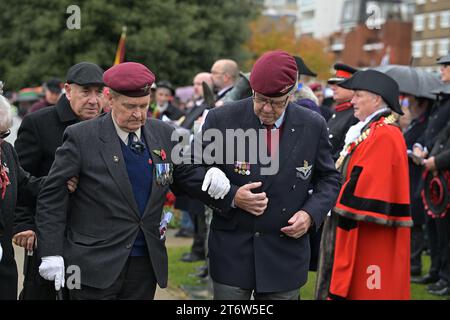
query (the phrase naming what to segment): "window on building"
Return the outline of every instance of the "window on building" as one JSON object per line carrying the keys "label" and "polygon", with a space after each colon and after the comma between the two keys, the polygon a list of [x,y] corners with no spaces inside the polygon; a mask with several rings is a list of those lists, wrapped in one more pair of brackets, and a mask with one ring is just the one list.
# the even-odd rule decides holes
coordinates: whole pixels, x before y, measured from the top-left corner
{"label": "window on building", "polygon": [[424,29],[424,16],[422,15],[415,15],[414,18],[414,31],[423,31]]}
{"label": "window on building", "polygon": [[426,2],[426,0],[416,0],[416,4],[421,5],[421,4],[425,4]]}
{"label": "window on building", "polygon": [[449,49],[450,39],[446,38],[439,40],[439,47],[438,52],[439,56],[443,56],[448,54],[449,53]]}
{"label": "window on building", "polygon": [[413,51],[412,53],[413,57],[418,58],[422,57],[422,45],[423,47],[422,41],[414,41],[413,44]]}
{"label": "window on building", "polygon": [[443,28],[449,28],[450,26],[450,11],[442,11],[440,15],[440,27]]}
{"label": "window on building", "polygon": [[430,30],[434,30],[436,27],[436,14],[432,13],[431,12],[428,16],[428,29]]}
{"label": "window on building", "polygon": [[433,57],[434,55],[434,44],[435,44],[433,40],[428,40],[427,43],[426,49],[426,53],[427,57]]}

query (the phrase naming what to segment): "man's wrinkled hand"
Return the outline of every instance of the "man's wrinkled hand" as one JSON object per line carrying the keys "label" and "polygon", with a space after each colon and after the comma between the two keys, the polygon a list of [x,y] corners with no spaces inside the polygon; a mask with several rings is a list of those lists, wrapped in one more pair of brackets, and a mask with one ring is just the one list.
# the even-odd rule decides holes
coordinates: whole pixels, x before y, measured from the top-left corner
{"label": "man's wrinkled hand", "polygon": [[69,193],[72,193],[76,191],[79,180],[79,178],[77,177],[73,177],[67,181],[67,186]]}
{"label": "man's wrinkled hand", "polygon": [[235,196],[234,201],[235,206],[240,208],[256,216],[262,215],[267,207],[269,201],[267,197],[265,192],[259,193],[254,193],[250,190],[261,187],[262,183],[260,182],[254,182],[240,187],[237,191]]}
{"label": "man's wrinkled hand", "polygon": [[21,232],[14,235],[12,240],[14,244],[23,248],[24,248],[29,251],[33,251],[35,247],[36,239],[36,235],[34,231],[30,230],[26,230],[26,231]]}
{"label": "man's wrinkled hand", "polygon": [[306,234],[312,223],[312,220],[310,215],[306,212],[302,210],[301,210],[297,212],[288,220],[288,222],[289,226],[288,226],[281,228],[281,231],[287,235],[294,238],[299,238],[305,234]]}

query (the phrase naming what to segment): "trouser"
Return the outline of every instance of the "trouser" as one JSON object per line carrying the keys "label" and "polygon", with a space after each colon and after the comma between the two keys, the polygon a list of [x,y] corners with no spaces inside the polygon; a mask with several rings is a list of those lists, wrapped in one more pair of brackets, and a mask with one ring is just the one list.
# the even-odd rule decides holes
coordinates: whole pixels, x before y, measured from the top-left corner
{"label": "trouser", "polygon": [[207,229],[205,220],[205,216],[204,207],[201,203],[201,210],[191,210],[189,211],[191,215],[192,219],[194,223],[194,229],[193,244],[191,250],[191,252],[199,256],[204,258],[206,256],[205,249],[206,235]]}
{"label": "trouser", "polygon": [[411,275],[420,275],[422,270],[422,263],[421,259],[422,253],[425,247],[423,225],[414,225],[411,230],[411,254],[410,258],[411,264]]}
{"label": "trouser", "polygon": [[217,282],[213,282],[214,300],[250,300],[252,296],[256,300],[300,300],[300,290],[298,289],[287,291],[279,292],[259,293],[253,290],[249,289],[244,289],[223,284]]}
{"label": "trouser", "polygon": [[18,276],[16,263],[14,258],[14,254],[10,237],[7,242],[4,238],[0,237],[0,241],[3,249],[3,256],[0,262],[0,300],[17,300],[17,290]]}
{"label": "trouser", "polygon": [[156,289],[156,280],[150,259],[147,255],[143,257],[129,257],[117,280],[109,287],[105,289],[101,289],[87,286],[81,285],[81,289],[74,289],[70,291],[70,297],[74,300],[153,300]]}
{"label": "trouser", "polygon": [[427,222],[426,224],[429,241],[430,251],[431,264],[429,273],[431,277],[441,278],[445,280],[450,281],[449,261],[448,259],[449,251],[449,247],[448,243],[449,241],[448,220],[449,218],[448,215],[444,218],[439,218],[435,219],[427,216]]}

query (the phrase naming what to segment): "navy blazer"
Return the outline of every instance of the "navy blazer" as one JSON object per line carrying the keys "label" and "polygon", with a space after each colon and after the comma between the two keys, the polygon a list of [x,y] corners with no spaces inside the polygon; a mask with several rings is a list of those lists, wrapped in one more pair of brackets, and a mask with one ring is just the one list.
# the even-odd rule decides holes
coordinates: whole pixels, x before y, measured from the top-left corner
{"label": "navy blazer", "polygon": [[[236,151],[232,163],[215,163],[230,179],[232,186],[227,197],[234,196],[240,186],[248,183],[262,181],[262,187],[254,192],[265,191],[269,200],[267,210],[260,216],[255,216],[241,209],[232,207],[224,208],[222,200],[214,212],[209,241],[210,269],[213,280],[220,283],[247,289],[254,289],[258,292],[275,292],[292,290],[300,287],[306,282],[310,256],[309,237],[308,233],[297,240],[282,233],[280,229],[288,225],[287,221],[299,210],[305,210],[312,218],[315,229],[319,228],[328,212],[334,206],[340,186],[340,177],[331,155],[331,145],[328,138],[326,122],[319,114],[290,103],[286,109],[280,141],[280,169],[275,175],[265,176],[260,175],[261,163],[251,164],[249,175],[236,172],[234,161],[250,161],[250,147],[246,146],[246,159],[236,159]],[[203,127],[203,133],[209,129],[217,129],[224,134],[227,129],[262,129],[262,124],[253,111],[253,98],[247,98],[210,111]],[[312,166],[310,175],[302,175],[298,169],[304,167],[306,162]],[[223,155],[230,151],[223,149]],[[209,144],[204,142],[203,148]]]}

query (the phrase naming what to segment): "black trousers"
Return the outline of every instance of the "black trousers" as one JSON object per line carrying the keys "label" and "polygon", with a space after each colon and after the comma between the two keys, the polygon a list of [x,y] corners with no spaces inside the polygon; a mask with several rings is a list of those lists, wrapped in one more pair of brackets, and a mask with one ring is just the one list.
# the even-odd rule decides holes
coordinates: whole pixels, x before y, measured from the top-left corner
{"label": "black trousers", "polygon": [[81,289],[76,289],[70,290],[70,298],[73,300],[153,300],[154,298],[157,283],[151,263],[150,258],[147,256],[143,257],[129,257],[125,265],[118,278],[109,288],[102,289],[81,285]]}
{"label": "black trousers", "polygon": [[448,225],[449,217],[448,215],[444,218],[438,219],[434,219],[428,216],[426,225],[429,242],[431,261],[431,265],[429,273],[432,277],[441,278],[445,280],[450,281],[449,252],[449,234]]}
{"label": "black trousers", "polygon": [[206,250],[205,246],[206,240],[207,228],[205,214],[204,204],[197,200],[193,200],[193,205],[191,205],[189,212],[190,215],[194,224],[194,230],[193,243],[191,248],[191,252],[201,257],[206,257]]}
{"label": "black trousers", "polygon": [[411,255],[410,253],[411,269],[411,275],[420,275],[422,270],[422,260],[421,262],[422,253],[425,248],[425,240],[424,236],[423,225],[414,225],[411,230],[411,240],[410,247]]}
{"label": "black trousers", "polygon": [[3,256],[0,262],[0,300],[17,300],[17,292],[18,276],[16,263],[14,259],[14,255],[13,250],[10,238],[9,243],[4,239],[0,238],[3,250]]}

